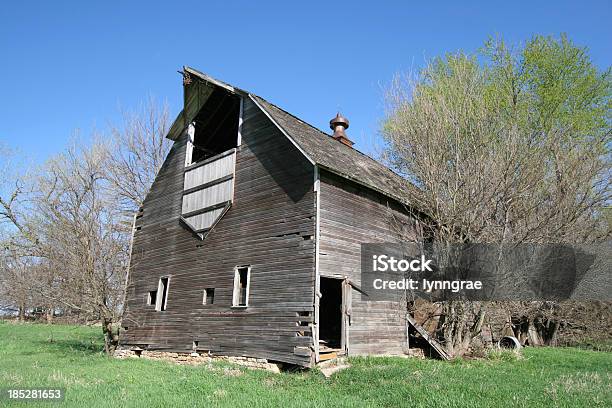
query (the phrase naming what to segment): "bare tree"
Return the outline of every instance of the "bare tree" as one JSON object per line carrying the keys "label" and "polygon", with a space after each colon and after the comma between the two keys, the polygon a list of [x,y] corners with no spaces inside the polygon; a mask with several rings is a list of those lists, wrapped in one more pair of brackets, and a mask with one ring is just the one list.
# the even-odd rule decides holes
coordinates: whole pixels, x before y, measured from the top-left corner
{"label": "bare tree", "polygon": [[3,304],[16,306],[18,310],[18,319],[22,321],[25,320],[26,311],[27,307],[32,305],[32,287],[27,264],[26,259],[16,254],[8,245],[3,248],[2,255],[0,259],[0,294]]}
{"label": "bare tree", "polygon": [[85,319],[101,322],[107,352],[112,353],[118,342],[118,331],[115,327],[121,317],[129,255],[130,227],[132,216],[141,205],[171,146],[171,142],[165,138],[168,128],[168,109],[166,105],[159,106],[150,98],[137,113],[124,113],[122,124],[109,128],[110,137],[104,142],[96,141],[89,147],[78,141],[63,153],[31,172],[31,176],[21,176],[12,171],[11,155],[7,148],[0,149],[0,227],[6,227],[6,233],[2,240],[3,255],[0,270],[0,286],[2,296],[18,306],[22,316],[27,305],[45,306],[52,312],[47,316],[51,320],[55,306],[77,313]]}
{"label": "bare tree", "polygon": [[3,304],[17,307],[19,320],[24,320],[28,308],[34,306],[34,299],[32,273],[32,256],[34,248],[30,240],[24,237],[30,237],[32,233],[31,227],[25,220],[24,212],[26,211],[27,203],[23,198],[24,194],[28,189],[24,176],[18,176],[16,154],[5,146],[0,145],[0,191],[6,192],[6,196],[0,196],[0,299]]}
{"label": "bare tree", "polygon": [[136,113],[124,113],[121,125],[111,127],[112,147],[109,152],[109,158],[104,175],[109,181],[112,189],[119,198],[124,211],[133,213],[141,206],[151,186],[169,151],[172,144],[166,137],[169,127],[169,116],[167,104],[158,105],[154,99],[150,98]]}
{"label": "bare tree", "polygon": [[142,203],[172,144],[165,138],[168,127],[168,111],[166,106],[158,107],[151,98],[138,113],[124,114],[123,124],[111,128],[109,141],[105,142],[96,141],[89,147],[77,141],[62,154],[52,158],[28,177],[11,174],[10,155],[6,149],[0,150],[0,168],[3,174],[0,202],[0,222],[9,232],[3,242],[4,254],[0,278],[4,291],[23,311],[25,304],[36,299],[37,305],[47,305],[52,312],[56,306],[78,313],[84,319],[101,322],[107,352],[112,353],[118,342],[117,324],[122,314],[125,279],[129,257],[130,222],[134,213]]}
{"label": "bare tree", "polygon": [[45,243],[43,252],[45,259],[54,270],[59,271],[60,284],[58,293],[49,292],[45,294],[48,298],[84,313],[91,318],[102,322],[106,352],[112,352],[118,343],[117,333],[112,330],[120,315],[127,255],[127,240],[120,223],[122,217],[112,195],[108,193],[103,173],[106,163],[107,151],[105,146],[97,144],[90,148],[74,147],[48,163],[46,170],[40,178],[37,193],[34,198],[36,209],[35,213],[41,239]]}
{"label": "bare tree", "polygon": [[[25,196],[22,190],[16,190],[11,199],[1,201],[4,219],[10,221],[18,233],[19,239],[11,243],[11,247],[26,248],[15,259],[36,259],[37,272],[44,273],[45,279],[34,279],[32,272],[25,278],[32,282],[30,296],[34,293],[49,302],[67,309],[79,311],[85,317],[102,323],[106,352],[111,353],[119,340],[113,325],[119,320],[126,267],[128,237],[121,222],[124,218],[104,176],[108,154],[107,146],[97,143],[90,147],[75,144],[64,153],[53,158],[38,171],[32,182],[32,186]],[[20,207],[16,203],[27,201],[28,206]]]}

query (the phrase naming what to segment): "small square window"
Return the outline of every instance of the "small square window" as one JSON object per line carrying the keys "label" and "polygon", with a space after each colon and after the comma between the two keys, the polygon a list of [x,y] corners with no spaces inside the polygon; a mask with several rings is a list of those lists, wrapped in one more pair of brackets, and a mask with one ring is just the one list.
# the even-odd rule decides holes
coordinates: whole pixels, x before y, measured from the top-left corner
{"label": "small square window", "polygon": [[147,305],[154,306],[155,306],[156,302],[157,294],[157,290],[153,290],[148,292],[147,303]]}
{"label": "small square window", "polygon": [[213,288],[206,288],[203,292],[203,300],[202,304],[205,305],[209,305],[214,304],[214,299],[215,289]]}

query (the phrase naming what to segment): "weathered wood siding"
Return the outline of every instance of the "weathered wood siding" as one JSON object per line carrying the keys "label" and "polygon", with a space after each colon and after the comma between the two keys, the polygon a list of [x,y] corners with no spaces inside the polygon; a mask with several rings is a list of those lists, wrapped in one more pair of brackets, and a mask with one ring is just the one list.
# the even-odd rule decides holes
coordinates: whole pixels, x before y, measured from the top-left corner
{"label": "weathered wood siding", "polygon": [[194,166],[190,166],[185,172],[184,190],[188,190],[214,181],[229,175],[233,175],[235,163],[235,156],[231,151],[223,153],[220,158],[214,158],[207,160],[202,166],[198,163]]}
{"label": "weathered wood siding", "polygon": [[[250,356],[306,365],[310,364],[311,358],[305,351],[312,345],[310,328],[302,326],[312,320],[315,275],[314,266],[315,202],[313,188],[313,167],[252,102],[245,99],[241,144],[237,152],[233,204],[203,242],[178,221],[181,216],[186,139],[184,135],[175,143],[144,204],[144,210],[137,222],[127,296],[127,311],[122,323],[129,328],[120,336],[123,345],[145,345],[151,348],[181,351],[191,351],[193,341],[197,341],[199,350],[210,350],[213,354]],[[249,307],[245,309],[231,308],[234,271],[236,265],[251,265]],[[146,306],[147,291],[156,290],[160,276],[170,276],[166,311],[156,312],[153,306]],[[214,305],[202,305],[203,290],[215,287]]]}
{"label": "weathered wood siding", "polygon": [[[361,243],[396,242],[416,237],[413,221],[406,213],[403,207],[386,197],[359,185],[326,172],[321,172],[320,209],[320,241],[319,268],[321,276],[345,275],[360,286],[361,264]],[[405,315],[406,311],[405,302],[377,301],[362,301],[360,292],[353,291],[351,322],[349,329],[349,354],[372,354],[401,353],[406,341]]]}

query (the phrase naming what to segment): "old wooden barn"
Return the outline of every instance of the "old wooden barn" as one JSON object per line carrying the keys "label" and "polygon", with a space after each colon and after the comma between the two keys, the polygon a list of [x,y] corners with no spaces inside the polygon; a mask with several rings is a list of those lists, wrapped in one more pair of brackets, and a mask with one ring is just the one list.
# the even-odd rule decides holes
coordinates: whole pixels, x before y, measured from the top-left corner
{"label": "old wooden barn", "polygon": [[384,354],[402,353],[407,341],[406,307],[392,302],[370,302],[360,299],[360,243],[388,242],[417,237],[415,223],[399,197],[406,181],[378,162],[354,149],[345,132],[349,122],[339,114],[330,122],[334,135],[326,134],[263,99],[186,67],[184,71],[184,107],[167,136],[175,142],[136,218],[121,345],[152,350],[209,353],[213,355],[245,356],[307,366],[337,355]]}

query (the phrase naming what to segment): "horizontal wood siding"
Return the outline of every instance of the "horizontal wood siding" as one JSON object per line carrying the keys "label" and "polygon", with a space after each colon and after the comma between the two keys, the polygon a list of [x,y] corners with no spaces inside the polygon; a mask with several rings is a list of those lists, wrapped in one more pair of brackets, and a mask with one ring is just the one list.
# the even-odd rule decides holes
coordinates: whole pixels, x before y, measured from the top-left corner
{"label": "horizontal wood siding", "polygon": [[230,153],[218,159],[206,164],[196,167],[185,172],[184,190],[187,190],[210,182],[221,178],[228,175],[232,175],[234,172],[235,158],[235,154]]}
{"label": "horizontal wood siding", "polygon": [[[416,237],[413,221],[398,204],[382,195],[357,184],[323,171],[321,175],[320,212],[320,276],[344,275],[360,286],[361,243],[395,242]],[[360,293],[353,290],[351,324],[349,328],[349,354],[374,354],[401,353],[406,340],[405,331],[405,318],[406,306],[404,301],[393,302],[387,301],[362,301]]]}
{"label": "horizontal wood siding", "polygon": [[[299,327],[299,322],[312,320],[314,289],[314,229],[315,203],[313,189],[313,167],[255,105],[247,99],[244,103],[242,145],[237,149],[234,200],[230,208],[202,242],[179,221],[183,209],[184,169],[186,139],[184,135],[175,143],[144,204],[143,216],[138,221],[133,246],[127,301],[127,310],[122,324],[129,328],[120,336],[123,345],[142,345],[157,349],[190,351],[194,340],[198,342],[198,349],[221,355],[238,355],[263,358],[304,365],[310,365],[311,357],[293,351],[313,347],[309,327]],[[251,265],[249,308],[231,308],[234,268],[238,265]],[[155,290],[160,276],[170,276],[166,311],[158,312],[146,304],[148,291]],[[215,288],[214,304],[203,305],[203,293],[206,288]],[[198,183],[211,177],[199,174]]]}
{"label": "horizontal wood siding", "polygon": [[204,189],[187,194],[183,196],[183,203],[182,210],[184,214],[215,205],[227,201],[231,201],[233,190],[233,180],[228,180],[221,183],[213,185]]}
{"label": "horizontal wood siding", "polygon": [[233,202],[236,153],[236,148],[227,151],[198,163],[193,164],[184,169],[184,176],[182,210],[182,214],[188,226],[196,232],[207,230],[213,227],[220,217],[224,215],[227,204]]}
{"label": "horizontal wood siding", "polygon": [[186,220],[196,231],[209,228],[217,219],[221,216],[225,209],[224,208],[220,208],[190,217],[186,218]]}

